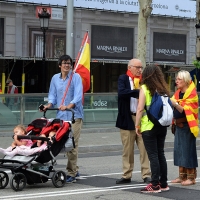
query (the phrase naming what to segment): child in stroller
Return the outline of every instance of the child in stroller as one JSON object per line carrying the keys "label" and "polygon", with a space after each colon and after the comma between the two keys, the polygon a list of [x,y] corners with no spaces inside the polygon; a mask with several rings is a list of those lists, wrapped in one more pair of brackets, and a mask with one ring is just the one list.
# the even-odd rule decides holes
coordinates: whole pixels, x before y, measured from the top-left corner
{"label": "child in stroller", "polygon": [[[24,126],[22,125],[17,125],[14,129],[14,134],[13,138],[14,140],[10,146],[6,149],[0,148],[0,152],[11,157],[15,156],[16,154],[25,155],[23,156],[28,156],[46,149],[47,145],[47,143],[45,142],[41,145],[42,140],[38,140],[37,143],[37,147],[33,148],[31,148],[33,144],[32,140],[27,139],[23,139],[19,140],[18,137],[19,135],[24,136],[26,135],[26,130]],[[51,131],[48,136],[51,140],[51,137],[55,135],[55,132]],[[39,136],[41,136],[42,137],[47,137],[43,134]]]}
{"label": "child in stroller", "polygon": [[[60,170],[56,171],[54,168],[56,161],[55,157],[60,153],[68,139],[71,134],[71,125],[74,120],[74,114],[72,114],[72,121],[65,121],[58,119],[46,119],[44,114],[44,118],[34,120],[33,122],[28,125],[27,132],[29,132],[29,135],[21,136],[17,136],[18,140],[22,139],[26,139],[47,141],[47,149],[29,156],[22,156],[16,155],[12,157],[6,156],[2,159],[0,159],[0,168],[7,169],[11,170],[12,174],[13,174],[10,179],[10,185],[13,190],[18,191],[23,190],[27,184],[31,185],[37,183],[44,183],[51,179],[54,186],[59,188],[64,186],[66,181],[66,173]],[[4,171],[0,171],[0,189],[4,188],[8,185],[9,179],[8,174]],[[52,131],[56,131],[56,135],[52,138],[53,144],[48,137],[39,137],[40,134],[44,134],[46,136]],[[32,146],[37,145],[37,141]],[[74,111],[70,110],[72,113]]]}

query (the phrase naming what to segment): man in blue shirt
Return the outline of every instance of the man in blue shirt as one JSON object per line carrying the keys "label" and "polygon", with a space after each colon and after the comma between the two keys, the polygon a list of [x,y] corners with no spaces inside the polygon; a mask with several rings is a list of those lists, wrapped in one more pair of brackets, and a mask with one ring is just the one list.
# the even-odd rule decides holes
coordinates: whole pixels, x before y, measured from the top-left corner
{"label": "man in blue shirt", "polygon": [[[61,68],[61,73],[56,74],[52,77],[50,85],[49,93],[48,98],[48,104],[44,106],[44,110],[51,107],[57,106],[59,110],[57,113],[56,118],[58,118],[67,121],[71,121],[72,113],[64,110],[69,109],[73,109],[74,113],[75,122],[72,126],[73,133],[75,142],[75,148],[68,152],[67,151],[68,162],[66,168],[68,172],[66,183],[72,183],[76,182],[76,179],[80,178],[78,170],[77,162],[78,156],[78,142],[82,125],[83,115],[83,104],[82,106],[83,91],[82,80],[79,74],[73,73],[72,68],[72,58],[68,55],[64,55],[59,58],[58,63],[60,70]],[[67,90],[66,97],[63,99],[65,91]]]}

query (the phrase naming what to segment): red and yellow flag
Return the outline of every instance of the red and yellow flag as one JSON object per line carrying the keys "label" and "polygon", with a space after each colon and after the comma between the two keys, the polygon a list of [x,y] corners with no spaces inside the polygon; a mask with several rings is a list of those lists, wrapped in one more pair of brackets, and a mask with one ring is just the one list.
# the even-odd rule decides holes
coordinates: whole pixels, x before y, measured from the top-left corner
{"label": "red and yellow flag", "polygon": [[188,124],[190,128],[190,130],[193,134],[196,138],[197,137],[199,132],[198,121],[198,96],[195,85],[192,81],[189,86],[185,92],[185,93],[182,99],[179,99],[179,97],[180,89],[178,89],[172,97],[172,99],[175,99],[183,108],[185,112]]}
{"label": "red and yellow flag", "polygon": [[90,50],[89,37],[88,32],[86,32],[83,39],[80,50],[79,51],[74,67],[74,72],[78,73],[81,76],[83,84],[83,90],[84,94],[86,92],[90,89]]}

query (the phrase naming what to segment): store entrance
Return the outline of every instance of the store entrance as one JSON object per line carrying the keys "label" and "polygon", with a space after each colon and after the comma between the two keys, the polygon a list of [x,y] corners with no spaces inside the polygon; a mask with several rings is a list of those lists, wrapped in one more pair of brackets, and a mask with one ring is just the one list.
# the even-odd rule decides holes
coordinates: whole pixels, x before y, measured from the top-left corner
{"label": "store entrance", "polygon": [[117,63],[102,63],[96,62],[98,63],[93,62],[92,64],[91,62],[91,92],[96,93],[106,93],[117,92],[117,83],[119,75],[126,73],[127,68],[127,64]]}

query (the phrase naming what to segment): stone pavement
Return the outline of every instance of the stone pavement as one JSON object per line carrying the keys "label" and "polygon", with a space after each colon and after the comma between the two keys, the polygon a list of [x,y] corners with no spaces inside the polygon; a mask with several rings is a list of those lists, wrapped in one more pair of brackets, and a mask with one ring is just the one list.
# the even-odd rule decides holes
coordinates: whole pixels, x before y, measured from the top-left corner
{"label": "stone pavement", "polygon": [[[107,128],[99,129],[101,128],[97,129],[82,129],[81,136],[79,142],[79,151],[80,153],[93,152],[102,152],[117,151],[121,151],[122,149],[122,145],[120,136],[119,129],[115,128]],[[168,130],[165,143],[165,148],[173,148],[174,144],[174,136],[171,132],[171,128],[168,128]],[[198,137],[197,138],[197,146],[200,146],[200,136]],[[137,145],[134,146],[137,148]]]}
{"label": "stone pavement", "polygon": [[[79,153],[96,152],[104,152],[117,151],[121,151],[122,149],[121,139],[120,136],[119,129],[118,129],[114,127],[112,128],[99,128],[93,129],[95,128],[87,129],[82,129],[82,130],[79,142]],[[4,148],[10,145],[12,141],[12,130],[8,131],[9,130],[1,130],[0,128],[0,147]],[[165,144],[165,148],[173,148],[174,142],[174,136],[171,132],[170,128],[168,128],[168,131]],[[197,146],[200,146],[200,135],[197,139]]]}

